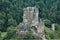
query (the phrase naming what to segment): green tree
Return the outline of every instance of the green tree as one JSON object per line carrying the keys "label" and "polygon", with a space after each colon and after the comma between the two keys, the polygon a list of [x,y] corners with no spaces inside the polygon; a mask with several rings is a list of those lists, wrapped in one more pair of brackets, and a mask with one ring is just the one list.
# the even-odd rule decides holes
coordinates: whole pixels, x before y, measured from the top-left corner
{"label": "green tree", "polygon": [[10,39],[15,37],[16,32],[15,27],[14,27],[10,26],[12,27],[8,27],[7,31],[7,35],[2,39],[4,40],[10,40]]}
{"label": "green tree", "polygon": [[1,34],[1,30],[0,33],[0,40],[2,40]]}
{"label": "green tree", "polygon": [[52,39],[59,39],[59,37],[57,33],[55,32],[54,32],[47,27],[45,27],[45,30],[44,30],[46,38],[51,40]]}
{"label": "green tree", "polygon": [[47,19],[43,19],[43,20],[45,24],[45,26],[49,27],[50,29],[51,27],[52,22],[51,21]]}

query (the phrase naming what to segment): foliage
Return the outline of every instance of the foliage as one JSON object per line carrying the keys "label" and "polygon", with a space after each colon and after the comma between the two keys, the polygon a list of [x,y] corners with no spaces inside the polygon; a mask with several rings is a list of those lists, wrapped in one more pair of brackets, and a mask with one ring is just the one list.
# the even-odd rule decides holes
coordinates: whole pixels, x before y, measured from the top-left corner
{"label": "foliage", "polygon": [[45,27],[45,34],[47,39],[59,39],[59,37],[57,33],[52,31],[53,30],[48,29],[50,28]]}
{"label": "foliage", "polygon": [[23,40],[40,40],[40,37],[35,35],[33,35],[31,31],[29,31],[23,36]]}
{"label": "foliage", "polygon": [[59,32],[60,30],[60,25],[58,24],[55,25],[55,30]]}
{"label": "foliage", "polygon": [[1,33],[0,31],[0,40],[2,40]]}
{"label": "foliage", "polygon": [[4,38],[7,34],[7,32],[1,32],[1,37]]}
{"label": "foliage", "polygon": [[55,29],[56,34],[57,32],[57,37],[58,35],[60,39],[60,24],[56,24]]}
{"label": "foliage", "polygon": [[[30,6],[35,6],[40,9],[39,12],[40,12],[39,17],[42,18],[50,20],[52,23],[60,23],[60,11],[59,13],[60,9],[60,1],[58,0],[28,0],[30,1],[24,0],[0,0],[0,30],[2,31],[6,31],[7,28],[11,25],[15,26],[19,24],[21,22],[22,22],[23,8]],[[3,29],[5,30],[2,30]]]}
{"label": "foliage", "polygon": [[[0,0],[0,30],[1,32],[7,32],[7,35],[3,38],[5,40],[6,39],[6,40],[15,40],[15,38],[18,40],[19,40],[20,38],[19,38],[20,36],[19,36],[17,38],[13,36],[16,36],[16,34],[15,34],[15,30],[13,30],[19,23],[22,22],[23,19],[22,19],[22,16],[23,16],[23,8],[28,7],[30,6],[33,7],[33,6],[36,6],[39,9],[39,18],[44,18],[45,25],[47,26],[45,29],[45,33],[46,33],[46,38],[50,39],[50,38],[60,38],[60,25],[59,24],[60,24],[60,0]],[[53,32],[48,28],[47,27],[50,27],[50,26],[52,23],[58,23],[56,24],[56,31],[55,32]],[[30,37],[31,39],[32,35],[30,33],[28,33],[25,35],[26,37]],[[55,35],[55,34],[57,34]],[[51,36],[52,35],[52,36]],[[34,36],[35,37],[35,36]],[[19,38],[19,39],[18,38]]]}
{"label": "foliage", "polygon": [[5,40],[40,40],[40,37],[38,36],[33,35],[31,31],[29,31],[24,35],[23,36],[16,34],[16,32],[9,28],[9,31],[6,32],[8,32],[7,35],[2,39]]}
{"label": "foliage", "polygon": [[2,39],[5,40],[11,40],[9,39],[14,38],[14,36],[16,33],[16,31],[14,27],[9,27],[7,30],[7,35]]}
{"label": "foliage", "polygon": [[50,29],[51,27],[52,22],[51,21],[47,19],[43,19],[43,20],[45,24],[45,26],[49,27]]}

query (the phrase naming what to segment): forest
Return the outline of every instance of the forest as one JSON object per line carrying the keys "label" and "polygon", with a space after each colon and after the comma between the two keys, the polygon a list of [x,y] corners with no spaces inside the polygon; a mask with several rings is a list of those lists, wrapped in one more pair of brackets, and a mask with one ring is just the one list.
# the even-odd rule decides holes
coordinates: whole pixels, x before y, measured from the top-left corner
{"label": "forest", "polygon": [[[60,39],[60,0],[0,0],[0,40],[31,40],[29,39],[33,40],[34,38],[34,40],[38,40],[39,38],[40,37],[34,36],[33,36],[31,32],[29,34],[29,32],[25,34],[27,35],[22,36],[22,39],[21,37],[21,36],[20,36],[16,34],[16,30],[14,30],[19,24],[20,23],[22,22],[23,18],[22,19],[23,13],[23,8],[28,7],[32,7],[36,6],[39,10],[39,18],[41,18],[44,22],[45,26],[45,30],[43,31],[45,31],[46,39]],[[54,32],[50,29],[52,24],[54,23],[55,25],[55,31]],[[31,39],[32,37],[33,39]],[[37,38],[38,38],[38,39],[37,39]]]}

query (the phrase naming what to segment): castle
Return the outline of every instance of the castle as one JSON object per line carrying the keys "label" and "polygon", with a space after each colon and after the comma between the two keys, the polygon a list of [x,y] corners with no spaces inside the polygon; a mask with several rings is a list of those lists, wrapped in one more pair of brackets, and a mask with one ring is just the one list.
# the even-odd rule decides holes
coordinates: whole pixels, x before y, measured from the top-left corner
{"label": "castle", "polygon": [[42,36],[44,35],[44,24],[42,20],[41,19],[40,20],[38,16],[39,12],[38,8],[34,7],[26,7],[28,8],[24,8],[23,11],[23,22],[18,25],[18,33],[22,33],[20,32],[23,31],[25,31],[23,32],[21,32],[23,33],[28,30],[29,28],[34,26],[36,29],[37,30],[31,29],[33,32],[33,34],[37,35],[35,34]]}

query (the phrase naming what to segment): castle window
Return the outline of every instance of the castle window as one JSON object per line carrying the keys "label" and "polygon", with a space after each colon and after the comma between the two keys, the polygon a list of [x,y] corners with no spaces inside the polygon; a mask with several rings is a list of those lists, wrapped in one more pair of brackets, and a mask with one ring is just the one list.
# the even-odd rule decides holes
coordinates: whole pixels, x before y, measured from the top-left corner
{"label": "castle window", "polygon": [[37,9],[35,7],[34,12],[35,13],[37,13]]}
{"label": "castle window", "polygon": [[32,11],[31,7],[30,9],[29,7],[29,11]]}

